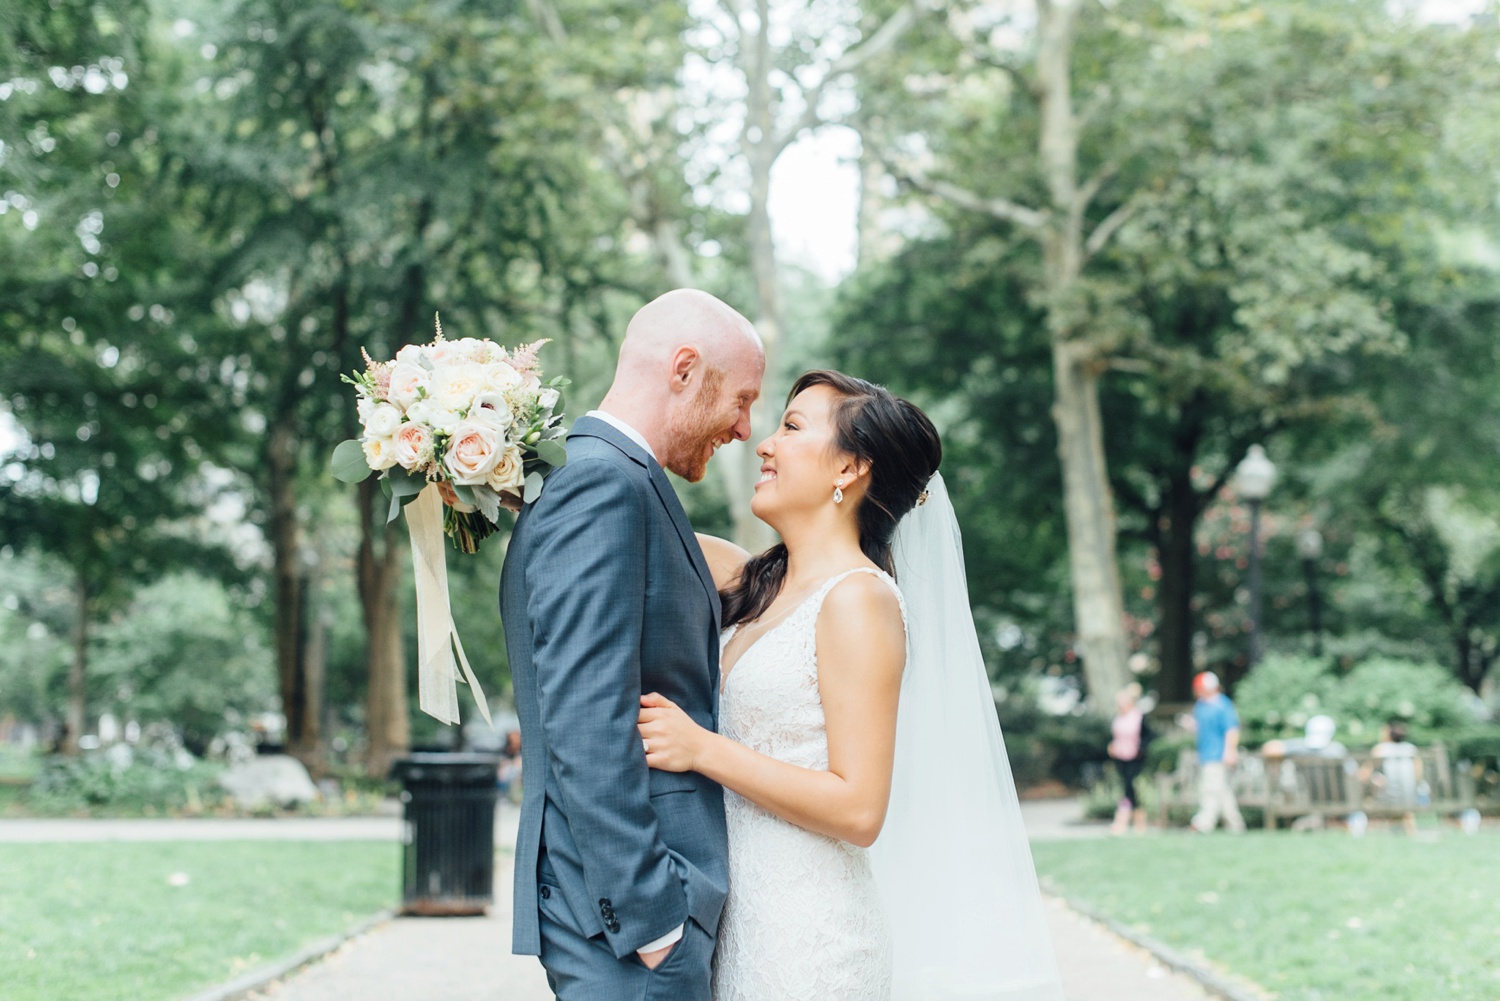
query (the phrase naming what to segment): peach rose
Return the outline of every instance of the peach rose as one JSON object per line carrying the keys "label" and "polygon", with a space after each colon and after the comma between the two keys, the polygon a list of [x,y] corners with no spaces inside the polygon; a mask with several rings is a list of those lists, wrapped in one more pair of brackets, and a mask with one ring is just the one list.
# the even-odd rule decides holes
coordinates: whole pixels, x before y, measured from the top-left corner
{"label": "peach rose", "polygon": [[449,440],[446,456],[446,465],[456,485],[483,485],[487,483],[490,475],[501,455],[501,436],[498,430],[487,424],[475,422],[465,422],[456,427]]}
{"label": "peach rose", "polygon": [[394,456],[397,463],[407,470],[420,470],[431,462],[433,455],[434,443],[432,434],[424,424],[408,422],[402,425],[394,437]]}

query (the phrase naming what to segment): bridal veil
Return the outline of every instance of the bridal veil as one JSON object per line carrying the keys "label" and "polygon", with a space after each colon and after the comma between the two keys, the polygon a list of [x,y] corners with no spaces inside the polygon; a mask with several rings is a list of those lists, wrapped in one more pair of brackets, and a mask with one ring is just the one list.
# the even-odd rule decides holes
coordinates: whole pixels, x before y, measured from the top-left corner
{"label": "bridal veil", "polygon": [[894,1001],[1063,1001],[1063,993],[1017,795],[971,613],[957,518],[940,474],[928,486],[928,500],[901,520],[894,542],[897,578],[908,608],[908,660],[901,691],[892,793],[886,823],[872,851],[872,861],[895,943]]}

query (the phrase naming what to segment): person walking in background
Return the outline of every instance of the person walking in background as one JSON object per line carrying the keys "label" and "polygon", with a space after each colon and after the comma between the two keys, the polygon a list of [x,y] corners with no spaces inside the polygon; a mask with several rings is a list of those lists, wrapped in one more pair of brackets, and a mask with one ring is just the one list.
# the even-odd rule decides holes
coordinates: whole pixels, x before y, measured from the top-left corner
{"label": "person walking in background", "polygon": [[1150,731],[1144,714],[1138,705],[1142,692],[1140,684],[1132,683],[1116,694],[1117,712],[1111,724],[1112,738],[1108,747],[1108,754],[1113,759],[1123,789],[1111,829],[1111,834],[1120,835],[1128,831],[1133,816],[1137,831],[1145,831],[1146,815],[1140,808],[1135,784],[1143,768]]}
{"label": "person walking in background", "polygon": [[522,772],[521,736],[519,730],[513,729],[507,732],[497,768],[497,787],[501,796],[512,802],[519,803]]}
{"label": "person walking in background", "polygon": [[1227,829],[1238,834],[1246,829],[1229,780],[1229,769],[1234,767],[1238,759],[1239,721],[1233,702],[1222,693],[1219,679],[1211,672],[1201,672],[1194,678],[1193,688],[1196,701],[1191,718],[1196,734],[1199,768],[1199,810],[1190,823],[1193,829],[1206,834],[1215,829],[1222,814]]}

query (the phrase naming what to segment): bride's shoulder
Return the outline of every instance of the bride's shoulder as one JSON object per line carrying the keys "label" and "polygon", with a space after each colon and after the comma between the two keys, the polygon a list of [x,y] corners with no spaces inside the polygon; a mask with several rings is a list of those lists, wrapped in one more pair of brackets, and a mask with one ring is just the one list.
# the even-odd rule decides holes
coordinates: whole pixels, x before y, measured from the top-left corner
{"label": "bride's shoulder", "polygon": [[872,566],[848,572],[835,580],[824,598],[821,611],[829,615],[820,615],[820,619],[830,618],[845,628],[862,629],[865,623],[901,623],[903,615],[902,601],[893,580],[886,574]]}
{"label": "bride's shoulder", "polygon": [[889,669],[891,677],[899,679],[905,663],[906,638],[904,608],[891,578],[870,568],[863,572],[851,572],[835,581],[827,593],[817,614],[816,632],[820,678],[825,675],[869,678],[872,671],[883,675]]}
{"label": "bride's shoulder", "polygon": [[718,590],[722,591],[739,580],[744,567],[751,557],[750,553],[732,542],[718,537],[698,533],[697,538]]}

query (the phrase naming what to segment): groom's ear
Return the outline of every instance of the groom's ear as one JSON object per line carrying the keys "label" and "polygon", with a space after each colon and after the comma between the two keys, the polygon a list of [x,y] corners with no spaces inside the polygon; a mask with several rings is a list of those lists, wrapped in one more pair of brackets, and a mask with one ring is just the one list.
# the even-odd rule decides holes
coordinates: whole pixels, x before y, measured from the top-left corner
{"label": "groom's ear", "polygon": [[671,358],[671,384],[674,392],[681,392],[690,387],[702,369],[702,354],[695,345],[683,345],[674,352]]}

